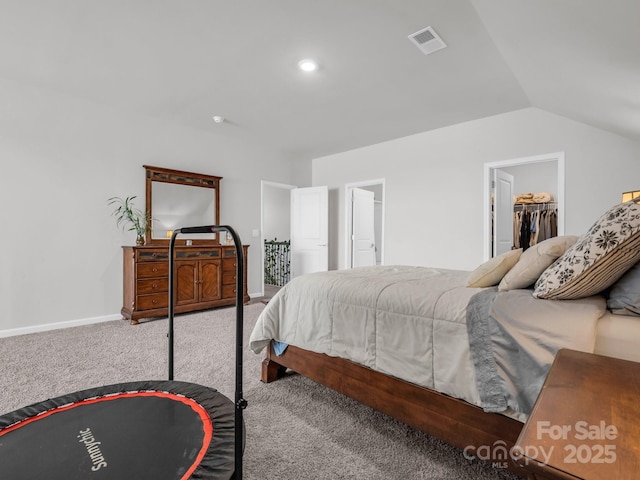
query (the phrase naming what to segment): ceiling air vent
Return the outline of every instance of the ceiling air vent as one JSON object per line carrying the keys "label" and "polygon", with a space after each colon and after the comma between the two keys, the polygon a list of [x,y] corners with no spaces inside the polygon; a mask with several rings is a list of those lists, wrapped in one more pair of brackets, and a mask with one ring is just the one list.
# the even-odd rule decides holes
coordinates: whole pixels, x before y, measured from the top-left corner
{"label": "ceiling air vent", "polygon": [[425,54],[429,54],[446,47],[447,46],[437,33],[435,32],[433,28],[429,26],[415,33],[411,34],[408,38]]}

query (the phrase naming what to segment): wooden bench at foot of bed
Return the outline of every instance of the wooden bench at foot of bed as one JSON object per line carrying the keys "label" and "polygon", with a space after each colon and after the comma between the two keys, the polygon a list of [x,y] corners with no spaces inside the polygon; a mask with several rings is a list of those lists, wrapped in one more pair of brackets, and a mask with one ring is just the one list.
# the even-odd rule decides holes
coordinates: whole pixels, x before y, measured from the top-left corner
{"label": "wooden bench at foot of bed", "polygon": [[[504,453],[511,451],[523,427],[521,422],[500,414],[486,413],[480,408],[458,399],[386,375],[341,358],[333,357],[289,346],[281,356],[277,356],[270,345],[262,365],[262,382],[269,383],[282,376],[287,368],[330,388],[463,450],[469,455],[475,455],[477,448],[482,447],[477,455],[501,468],[505,467],[518,474],[525,475],[524,469],[515,463],[508,453],[504,459]],[[495,458],[486,458],[488,454]]]}

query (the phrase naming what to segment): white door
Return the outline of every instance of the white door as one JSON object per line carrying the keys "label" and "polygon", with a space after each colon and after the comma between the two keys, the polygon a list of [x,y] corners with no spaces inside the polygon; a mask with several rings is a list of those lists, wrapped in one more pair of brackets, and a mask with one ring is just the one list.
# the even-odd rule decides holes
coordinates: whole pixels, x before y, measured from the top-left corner
{"label": "white door", "polygon": [[493,247],[493,255],[494,257],[510,250],[513,245],[513,187],[514,177],[511,175],[499,169],[495,169],[493,183],[494,190]]}
{"label": "white door", "polygon": [[358,188],[352,188],[352,267],[369,266],[376,265],[376,251],[375,230],[374,225],[375,221],[374,192]]}
{"label": "white door", "polygon": [[291,190],[291,274],[292,278],[308,273],[328,270],[328,186],[299,188]]}

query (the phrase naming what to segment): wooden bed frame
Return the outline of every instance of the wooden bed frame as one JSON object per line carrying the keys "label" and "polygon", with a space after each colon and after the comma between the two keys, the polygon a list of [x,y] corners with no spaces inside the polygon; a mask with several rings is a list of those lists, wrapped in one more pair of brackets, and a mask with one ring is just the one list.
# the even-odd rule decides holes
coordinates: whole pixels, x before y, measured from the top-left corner
{"label": "wooden bed frame", "polygon": [[[270,345],[262,365],[262,382],[269,383],[281,377],[287,368],[330,388],[463,450],[475,456],[476,448],[483,447],[478,453],[478,457],[489,461],[499,468],[507,468],[517,474],[526,475],[522,468],[516,464],[507,452],[514,446],[523,427],[522,423],[504,415],[485,412],[480,408],[466,402],[398,379],[378,372],[344,359],[308,351],[290,345],[281,356],[277,356]],[[487,460],[487,455],[493,456]]]}

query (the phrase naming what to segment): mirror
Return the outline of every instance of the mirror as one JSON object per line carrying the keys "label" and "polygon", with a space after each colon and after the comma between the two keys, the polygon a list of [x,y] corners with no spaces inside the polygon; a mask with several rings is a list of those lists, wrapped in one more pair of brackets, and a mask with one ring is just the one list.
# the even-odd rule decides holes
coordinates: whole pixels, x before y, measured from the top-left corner
{"label": "mirror", "polygon": [[[168,242],[174,230],[183,227],[219,224],[219,185],[220,177],[148,166],[144,166],[146,173],[146,208],[152,220],[152,230],[147,233],[146,244],[160,244]],[[216,234],[189,235],[189,240],[195,243],[219,243]],[[183,242],[188,239],[183,238]]]}
{"label": "mirror", "polygon": [[[192,226],[209,225],[215,218],[215,199],[210,189],[177,184],[156,182],[153,186],[152,211],[152,238],[170,238],[173,230],[181,227]],[[202,238],[192,234],[189,238]]]}

